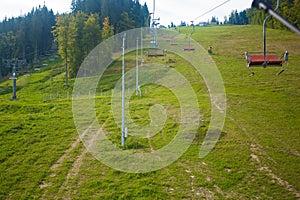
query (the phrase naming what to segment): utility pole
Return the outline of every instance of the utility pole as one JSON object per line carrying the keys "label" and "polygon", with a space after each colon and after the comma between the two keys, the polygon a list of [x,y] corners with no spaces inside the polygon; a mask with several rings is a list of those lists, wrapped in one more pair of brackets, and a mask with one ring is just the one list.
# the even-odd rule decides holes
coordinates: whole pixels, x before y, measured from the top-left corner
{"label": "utility pole", "polygon": [[153,20],[155,17],[155,0],[153,0]]}
{"label": "utility pole", "polygon": [[16,63],[13,64],[13,68],[12,72],[13,70],[13,74],[12,78],[9,78],[13,80],[13,95],[11,100],[17,100],[16,91],[16,84],[17,76],[16,67]]}
{"label": "utility pole", "polygon": [[122,56],[122,92],[121,90],[122,96],[122,128],[121,126],[122,132],[122,144],[123,148],[125,146],[126,132],[127,132],[125,126],[125,46],[126,32],[123,37],[123,42],[122,51],[123,49]]}
{"label": "utility pole", "polygon": [[25,59],[21,60],[17,59],[10,59],[12,60],[7,60],[7,61],[12,69],[12,77],[9,79],[13,80],[13,95],[11,99],[12,100],[17,100],[17,94],[16,96],[17,86],[17,82],[16,84],[17,78],[17,68],[19,69],[24,68],[26,64],[26,60]]}
{"label": "utility pole", "polygon": [[139,40],[137,37],[136,44],[136,96],[138,96],[139,90],[139,62],[138,58],[139,52],[138,53],[139,44]]}
{"label": "utility pole", "polygon": [[143,50],[143,28],[141,28],[141,66],[142,68],[144,63]]}
{"label": "utility pole", "polygon": [[2,62],[4,64],[1,64],[7,68],[10,68],[11,70],[12,76],[8,79],[13,80],[13,84],[12,88],[13,90],[13,94],[11,100],[17,100],[17,93],[16,95],[17,89],[17,69],[20,69],[25,67],[26,65],[26,60],[24,59],[3,59]]}
{"label": "utility pole", "polygon": [[153,16],[152,21],[153,37],[153,41],[152,41],[154,44],[154,48],[158,48],[157,35],[157,27],[160,23],[156,21],[160,21],[160,18],[155,19],[155,0],[153,2],[153,14],[152,12]]}

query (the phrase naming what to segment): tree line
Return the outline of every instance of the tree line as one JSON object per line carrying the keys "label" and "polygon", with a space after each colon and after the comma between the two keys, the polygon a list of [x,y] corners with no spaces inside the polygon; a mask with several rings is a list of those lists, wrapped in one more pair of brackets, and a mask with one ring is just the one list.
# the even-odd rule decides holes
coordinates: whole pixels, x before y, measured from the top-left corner
{"label": "tree line", "polygon": [[26,60],[29,65],[33,67],[35,62],[42,56],[48,55],[53,50],[57,50],[60,55],[66,62],[69,66],[69,73],[74,78],[85,56],[100,42],[115,34],[134,28],[149,26],[150,20],[147,4],[141,5],[138,0],[72,0],[71,7],[71,13],[55,14],[44,5],[32,9],[32,11],[23,16],[7,19],[6,17],[0,24],[0,78],[7,75],[12,71],[3,60],[17,58]]}
{"label": "tree line", "polygon": [[[286,1],[281,1],[280,4],[279,8],[277,11],[278,13],[295,25],[295,26],[300,27],[300,0],[284,0]],[[264,13],[263,11],[257,10],[253,10],[249,9],[247,13],[247,15],[249,19],[249,23],[252,24],[257,24],[261,25],[268,14]],[[272,17],[269,21],[267,25],[271,28],[280,29],[289,29],[281,23],[279,21]],[[277,0],[268,0],[267,3],[271,5],[274,9],[275,8],[277,4]]]}
{"label": "tree line", "polygon": [[111,25],[114,27],[114,34],[118,33],[134,28],[147,26],[150,23],[149,18],[149,12],[147,4],[141,5],[138,0],[72,0],[71,7],[72,13],[76,13],[81,11],[89,15],[96,12],[99,16],[101,21],[101,25],[105,18],[109,16]]}
{"label": "tree line", "polygon": [[71,9],[73,13],[56,16],[56,25],[53,32],[55,37],[55,40],[58,44],[58,52],[65,61],[66,65],[71,77],[75,77],[84,59],[97,44],[113,35],[130,29],[147,26],[149,25],[149,13],[146,2],[142,7],[138,0],[133,1],[131,0],[72,0]]}
{"label": "tree line", "polygon": [[12,58],[26,59],[28,63],[33,63],[39,57],[45,55],[49,53],[53,47],[53,41],[52,28],[55,24],[55,16],[52,10],[48,10],[46,6],[39,6],[24,16],[9,19],[5,18],[0,24],[0,77],[8,75],[11,69],[6,66],[4,62],[5,59],[14,59]]}
{"label": "tree line", "polygon": [[[250,8],[239,12],[236,10],[232,11],[228,18],[226,16],[224,23],[227,24],[241,24],[239,25],[245,24],[262,25],[264,20],[268,14],[261,10],[253,9],[254,8]],[[279,8],[277,12],[292,23],[298,27],[300,27],[300,0],[287,0],[285,1],[281,1],[280,4]],[[268,22],[267,25],[268,27],[276,29],[287,29],[287,27],[286,27],[277,20],[272,17]],[[274,8],[275,8],[277,4],[277,0],[267,0],[266,2]]]}

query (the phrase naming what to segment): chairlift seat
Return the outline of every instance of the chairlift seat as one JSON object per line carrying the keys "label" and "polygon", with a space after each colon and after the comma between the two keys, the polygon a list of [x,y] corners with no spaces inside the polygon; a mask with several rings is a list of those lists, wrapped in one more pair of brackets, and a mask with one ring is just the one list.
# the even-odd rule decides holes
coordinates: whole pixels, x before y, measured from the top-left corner
{"label": "chairlift seat", "polygon": [[195,51],[195,48],[191,47],[184,47],[183,50],[186,51]]}
{"label": "chairlift seat", "polygon": [[148,57],[161,57],[165,56],[165,54],[161,54],[157,53],[158,54],[152,53],[154,54],[147,54]]}
{"label": "chairlift seat", "polygon": [[167,54],[166,50],[164,50],[156,47],[154,48],[149,48],[149,51],[146,52],[146,56],[149,57],[162,57],[166,56],[166,52]]}
{"label": "chairlift seat", "polygon": [[[254,72],[249,68],[252,66],[262,66],[265,68],[268,66],[282,66],[285,61],[286,66],[279,72],[275,75],[279,75],[282,73],[287,69],[288,65],[289,54],[287,50],[283,55],[283,59],[279,59],[276,54],[269,54],[267,52],[266,37],[266,28],[268,20],[273,16],[271,15],[275,16],[274,13],[277,14],[276,11],[279,7],[280,3],[280,0],[277,0],[277,5],[275,9],[273,11],[273,15],[270,11],[269,13],[271,13],[265,19],[263,23],[263,50],[264,50],[262,54],[251,54],[247,52],[245,52],[246,62],[246,66],[250,72],[250,76],[254,76]],[[261,8],[265,6],[265,8],[263,8],[266,12],[271,10],[268,5],[264,4],[263,6],[259,6],[259,1],[253,1],[253,7],[261,7]]]}
{"label": "chairlift seat", "polygon": [[278,58],[279,57],[275,54],[272,54],[266,55],[266,59],[265,60],[264,55],[252,55],[248,54],[246,57],[248,67],[249,66],[262,66],[267,65],[278,66],[282,66],[282,65],[284,61]]}
{"label": "chairlift seat", "polygon": [[253,53],[245,52],[246,62],[246,66],[250,72],[250,76],[254,76],[254,72],[250,69],[250,67],[254,66],[261,66],[265,67],[270,66],[283,66],[283,62],[284,63],[286,64],[285,68],[281,69],[282,70],[275,75],[279,75],[287,69],[288,65],[289,54],[288,51],[284,51],[286,52],[283,55],[283,59],[279,59],[277,55],[272,53],[267,54],[266,57],[261,53]]}

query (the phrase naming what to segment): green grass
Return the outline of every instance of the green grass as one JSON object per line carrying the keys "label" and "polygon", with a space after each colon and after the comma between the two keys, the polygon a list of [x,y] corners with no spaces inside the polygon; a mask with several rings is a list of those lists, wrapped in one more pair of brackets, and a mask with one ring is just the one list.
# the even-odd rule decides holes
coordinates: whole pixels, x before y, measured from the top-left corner
{"label": "green grass", "polygon": [[[217,26],[215,27],[197,27],[193,38],[205,48],[212,46],[214,51],[213,58],[222,75],[227,95],[227,113],[225,125],[219,141],[212,152],[203,159],[199,159],[198,154],[208,126],[210,117],[210,102],[205,83],[190,65],[175,55],[169,54],[166,60],[174,60],[173,67],[188,79],[197,95],[202,120],[194,141],[188,150],[179,160],[167,167],[154,172],[142,174],[133,174],[116,171],[104,165],[87,152],[78,138],[73,120],[71,96],[74,80],[70,80],[70,87],[66,88],[64,82],[64,70],[62,61],[58,59],[49,63],[48,68],[27,76],[18,77],[18,101],[11,101],[11,81],[2,81],[0,85],[0,199],[204,199],[297,199],[300,191],[299,179],[300,175],[300,130],[300,79],[300,38],[291,32],[268,29],[268,49],[279,54],[289,49],[290,55],[289,69],[279,76],[274,75],[280,70],[276,68],[255,68],[256,75],[249,78],[243,55],[244,51],[262,51],[262,28],[258,26]],[[154,85],[142,86],[143,97],[132,97],[130,101],[130,113],[136,124],[147,125],[150,121],[149,110],[152,105],[159,103],[167,110],[168,116],[166,125],[158,134],[150,139],[151,145],[147,139],[129,137],[126,148],[132,148],[138,151],[148,152],[162,147],[171,141],[178,128],[179,105],[175,97],[168,89]],[[119,59],[110,66],[99,83],[96,95],[97,116],[99,122],[109,134],[110,140],[120,146],[120,130],[114,121],[111,111],[110,91],[121,77],[120,70],[121,60]],[[160,58],[146,59],[146,63],[157,62],[167,65],[171,64]],[[135,66],[134,53],[126,55],[129,66]],[[181,29],[182,32],[189,32],[189,29]]]}

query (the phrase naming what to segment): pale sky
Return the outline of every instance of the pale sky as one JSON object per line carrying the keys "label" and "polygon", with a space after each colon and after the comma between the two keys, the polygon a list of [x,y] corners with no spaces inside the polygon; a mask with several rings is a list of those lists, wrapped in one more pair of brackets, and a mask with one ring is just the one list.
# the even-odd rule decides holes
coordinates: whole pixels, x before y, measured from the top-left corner
{"label": "pale sky", "polygon": [[[226,1],[224,0],[156,0],[155,18],[160,17],[160,22],[164,25],[168,25],[172,22],[177,25],[182,21],[184,21],[187,23],[215,7]],[[9,18],[13,16],[15,17],[26,14],[31,11],[32,7],[37,7],[40,5],[44,5],[44,2],[49,9],[53,9],[54,13],[60,12],[58,13],[66,12],[70,11],[71,0],[1,0],[0,15],[1,22],[5,17],[5,16]],[[251,6],[252,0],[230,0],[229,2],[220,7],[208,14],[196,20],[195,23],[197,23],[200,21],[207,21],[213,17],[211,16],[216,16],[220,21],[224,21],[224,16],[228,16],[232,10],[236,10],[241,11]],[[140,0],[140,3],[143,5],[146,1],[149,9],[149,12],[153,12],[153,0]]]}

